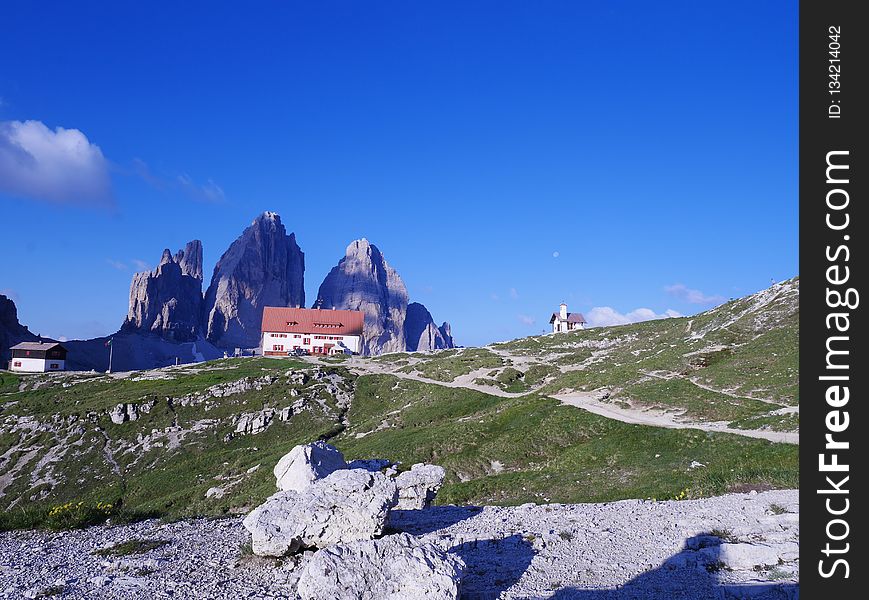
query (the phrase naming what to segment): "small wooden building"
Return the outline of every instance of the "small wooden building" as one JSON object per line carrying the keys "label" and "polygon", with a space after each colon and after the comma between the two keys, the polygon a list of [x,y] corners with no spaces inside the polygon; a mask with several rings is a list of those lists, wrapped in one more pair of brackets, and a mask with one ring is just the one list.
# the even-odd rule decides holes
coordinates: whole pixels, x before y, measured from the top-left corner
{"label": "small wooden building", "polygon": [[58,342],[40,341],[37,342],[23,342],[11,347],[12,358],[9,364],[10,371],[27,372],[44,372],[63,371],[65,367],[65,362],[68,350]]}

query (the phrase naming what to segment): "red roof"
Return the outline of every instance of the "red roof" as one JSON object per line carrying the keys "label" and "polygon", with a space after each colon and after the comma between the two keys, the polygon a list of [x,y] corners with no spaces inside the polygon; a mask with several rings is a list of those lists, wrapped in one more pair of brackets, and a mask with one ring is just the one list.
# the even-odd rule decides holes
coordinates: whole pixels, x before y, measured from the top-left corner
{"label": "red roof", "polygon": [[364,313],[360,311],[344,310],[292,308],[274,307],[264,307],[261,331],[266,332],[291,333],[324,333],[344,335],[362,335],[364,320]]}
{"label": "red roof", "polygon": [[581,313],[568,313],[567,319],[561,319],[560,314],[558,313],[552,313],[552,316],[550,320],[550,324],[557,320],[560,321],[565,321],[571,323],[587,323],[584,317]]}

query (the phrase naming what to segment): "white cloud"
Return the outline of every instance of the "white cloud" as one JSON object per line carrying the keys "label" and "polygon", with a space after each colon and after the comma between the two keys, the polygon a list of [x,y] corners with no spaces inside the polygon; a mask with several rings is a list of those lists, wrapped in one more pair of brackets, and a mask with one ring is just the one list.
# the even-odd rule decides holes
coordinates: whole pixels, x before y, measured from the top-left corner
{"label": "white cloud", "polygon": [[500,296],[496,293],[491,293],[490,296],[491,299],[496,302],[500,301]]}
{"label": "white cloud", "polygon": [[138,272],[147,271],[151,270],[150,264],[145,261],[140,259],[132,259],[131,262],[137,271]]}
{"label": "white cloud", "polygon": [[514,288],[510,288],[509,293],[510,298],[515,300],[519,298],[518,291]]}
{"label": "white cloud", "polygon": [[189,196],[195,200],[211,203],[219,203],[225,201],[225,194],[222,188],[211,179],[209,179],[203,184],[196,184],[188,174],[181,174],[175,178],[181,189]]}
{"label": "white cloud", "polygon": [[638,308],[627,313],[623,314],[610,307],[594,307],[584,315],[590,327],[621,325],[656,319],[683,316],[679,313],[671,309],[666,310],[663,314],[658,314],[648,308]]}
{"label": "white cloud", "polygon": [[706,305],[717,304],[724,302],[725,298],[719,295],[707,295],[699,290],[689,288],[683,284],[673,284],[665,287],[665,291],[669,294],[679,299],[692,304]]}
{"label": "white cloud", "polygon": [[68,341],[68,338],[66,336],[60,335],[62,336],[58,336],[57,340],[60,342],[64,342]]}
{"label": "white cloud", "polygon": [[110,208],[114,206],[108,164],[99,147],[91,143],[81,130],[58,127],[53,131],[40,121],[0,121],[0,191],[18,196],[47,201],[59,204]]}
{"label": "white cloud", "polygon": [[106,259],[107,264],[118,270],[127,270],[127,265],[123,262],[111,259]]}
{"label": "white cloud", "polygon": [[558,251],[554,251],[552,254],[553,257],[556,258],[560,256],[560,253]]}
{"label": "white cloud", "polygon": [[516,316],[518,320],[525,325],[531,326],[536,323],[536,318],[528,315],[520,314]]}
{"label": "white cloud", "polygon": [[154,173],[146,162],[136,157],[132,162],[132,173],[159,191],[164,192],[168,190],[181,192],[193,200],[209,203],[223,203],[226,199],[224,190],[213,180],[209,178],[204,184],[197,184],[190,175],[184,173],[168,178]]}

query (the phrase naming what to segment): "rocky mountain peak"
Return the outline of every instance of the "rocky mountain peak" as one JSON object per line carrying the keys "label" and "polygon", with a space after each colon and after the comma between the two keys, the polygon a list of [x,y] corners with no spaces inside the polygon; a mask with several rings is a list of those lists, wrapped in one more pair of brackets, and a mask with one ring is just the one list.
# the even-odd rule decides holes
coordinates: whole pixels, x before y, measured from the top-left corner
{"label": "rocky mountain peak", "polygon": [[406,343],[406,350],[411,351],[428,351],[438,349],[453,348],[452,338],[446,339],[441,330],[435,323],[429,311],[424,305],[415,302],[408,305],[404,327]]}
{"label": "rocky mountain peak", "polygon": [[23,341],[37,341],[37,336],[30,332],[26,326],[19,324],[18,317],[17,308],[13,300],[5,295],[0,294],[0,362],[0,368],[6,368],[5,362],[11,355],[8,350],[12,346]]}
{"label": "rocky mountain peak", "polygon": [[[194,240],[173,256],[168,248],[163,251],[160,262],[154,271],[137,273],[132,279],[128,313],[120,331],[156,334],[169,341],[192,341],[198,337],[202,300],[201,257],[201,242]],[[198,264],[199,278],[195,275]]]}
{"label": "rocky mountain peak", "polygon": [[454,340],[451,333],[451,326],[449,322],[444,321],[440,327],[438,328],[444,340],[446,348],[454,348],[455,346]]}
{"label": "rocky mountain peak", "polygon": [[260,341],[260,330],[263,308],[267,306],[297,307],[304,306],[304,254],[298,246],[294,232],[288,235],[279,215],[274,212],[264,212],[255,219],[230,246],[217,263],[205,297],[203,324],[207,339],[216,345],[226,348],[240,347],[247,348],[258,346]]}
{"label": "rocky mountain peak", "polygon": [[399,275],[387,262],[380,250],[366,239],[362,238],[350,243],[346,248],[345,255],[330,272],[320,286],[315,307],[359,310],[365,313],[364,338],[364,354],[375,354],[412,350],[429,350],[452,347],[452,341],[447,342],[425,307],[418,303],[409,304],[407,288]]}
{"label": "rocky mountain peak", "polygon": [[184,249],[178,251],[173,258],[174,262],[178,263],[182,270],[182,274],[191,276],[201,280],[203,279],[203,255],[202,244],[200,240],[193,240],[187,243]]}
{"label": "rocky mountain peak", "polygon": [[389,265],[377,247],[364,238],[352,242],[347,246],[345,255],[325,278],[319,289],[316,307],[327,309],[340,309],[359,310],[365,313],[364,336],[364,354],[377,354],[405,350],[404,325],[408,302],[407,289],[397,272]]}

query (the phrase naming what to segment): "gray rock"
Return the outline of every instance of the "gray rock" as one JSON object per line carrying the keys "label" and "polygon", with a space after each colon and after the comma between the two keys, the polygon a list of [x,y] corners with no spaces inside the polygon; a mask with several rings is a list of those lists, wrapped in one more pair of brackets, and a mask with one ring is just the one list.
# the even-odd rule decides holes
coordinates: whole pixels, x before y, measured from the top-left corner
{"label": "gray rock", "polygon": [[172,259],[180,266],[183,275],[192,277],[201,281],[203,280],[203,252],[201,240],[194,240],[187,243],[184,249],[178,251]]}
{"label": "gray rock", "polygon": [[444,321],[440,327],[438,328],[445,342],[447,348],[455,348],[455,343],[451,331],[451,326],[449,322]]}
{"label": "gray rock", "polygon": [[422,541],[405,533],[379,539],[337,545],[317,552],[305,566],[298,580],[297,591],[302,600],[356,600],[361,598],[399,600],[457,600],[460,593],[460,582],[465,565],[459,557],[447,553],[431,543]]}
{"label": "gray rock", "polygon": [[154,271],[137,273],[131,282],[128,314],[121,328],[121,332],[155,334],[166,340],[184,342],[194,341],[198,338],[202,301],[202,279],[201,275],[202,255],[202,243],[195,239],[173,257],[168,249],[164,250],[160,263]]}
{"label": "gray rock", "polygon": [[345,255],[330,272],[320,286],[315,307],[326,309],[336,308],[363,311],[365,315],[363,334],[364,339],[363,354],[372,354],[405,351],[404,323],[408,302],[407,289],[398,274],[387,262],[377,247],[363,238],[353,242],[347,247]]}
{"label": "gray rock", "polygon": [[6,361],[11,358],[10,347],[21,342],[28,341],[38,341],[38,337],[29,331],[27,327],[20,324],[18,320],[17,308],[13,300],[0,293],[0,368],[7,368]]}
{"label": "gray rock", "polygon": [[243,435],[255,435],[264,431],[270,424],[275,414],[275,409],[264,409],[264,410],[252,413],[244,413],[240,415],[236,424],[235,433]]}
{"label": "gray rock", "polygon": [[452,337],[444,337],[444,331],[437,327],[429,312],[422,304],[416,303],[409,304],[407,289],[399,275],[386,261],[380,250],[363,237],[353,242],[347,247],[345,255],[326,277],[320,287],[314,307],[359,310],[365,313],[363,333],[363,354],[372,355],[393,352],[440,349],[453,347]]}
{"label": "gray rock", "polygon": [[383,533],[389,511],[397,502],[397,488],[394,481],[381,474],[358,469],[352,470],[343,469],[337,471],[301,492],[283,491],[273,495],[262,505],[253,510],[243,521],[244,527],[251,532],[253,553],[264,556],[283,556],[307,548],[321,548],[338,543],[370,539]]}
{"label": "gray rock", "polygon": [[404,326],[407,351],[426,351],[449,348],[453,348],[452,338],[446,339],[441,330],[435,323],[430,313],[425,306],[419,303],[410,303],[407,307],[406,317]]}
{"label": "gray rock", "polygon": [[114,424],[121,424],[130,421],[136,421],[139,417],[139,412],[137,404],[122,403],[115,406],[109,413],[110,418]]}
{"label": "gray rock", "polygon": [[304,307],[304,254],[296,242],[295,234],[288,235],[279,215],[272,212],[265,212],[256,219],[227,250],[218,261],[204,299],[204,330],[209,341],[222,348],[252,348],[259,345],[263,308],[267,306]]}
{"label": "gray rock", "polygon": [[338,470],[347,468],[347,464],[341,452],[334,447],[322,441],[318,441],[310,444],[298,445],[280,459],[274,468],[277,487],[283,491],[303,491],[318,481]]}
{"label": "gray rock", "polygon": [[445,477],[445,469],[437,465],[428,465],[419,463],[412,466],[411,470],[400,473],[395,480],[399,490],[399,499],[396,508],[400,510],[417,510],[428,508],[442,485]]}

